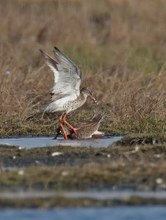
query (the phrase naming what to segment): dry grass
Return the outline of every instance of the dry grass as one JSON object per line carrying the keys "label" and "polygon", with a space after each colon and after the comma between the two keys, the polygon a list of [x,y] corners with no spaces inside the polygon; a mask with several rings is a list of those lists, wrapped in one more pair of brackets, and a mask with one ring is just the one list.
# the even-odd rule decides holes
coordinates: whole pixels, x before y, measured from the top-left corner
{"label": "dry grass", "polygon": [[[53,127],[54,121],[49,117],[41,118],[43,109],[50,98],[48,92],[52,85],[52,77],[39,52],[39,47],[51,53],[53,46],[55,45],[64,50],[83,70],[84,80],[83,84],[92,88],[95,94],[101,102],[108,113],[107,118],[102,126],[105,131],[115,133],[138,132],[162,132],[166,130],[166,62],[166,49],[165,45],[166,37],[165,25],[166,15],[166,4],[165,0],[144,1],[130,0],[111,0],[97,1],[64,0],[60,1],[56,0],[51,0],[47,1],[41,0],[15,0],[11,1],[7,0],[2,0],[0,7],[0,40],[0,64],[1,68],[0,75],[0,90],[1,94],[0,99],[1,104],[0,113],[0,135],[37,134],[50,134],[54,132]],[[90,109],[93,105],[89,104],[72,115],[74,123],[77,119],[88,118],[91,113]]]}

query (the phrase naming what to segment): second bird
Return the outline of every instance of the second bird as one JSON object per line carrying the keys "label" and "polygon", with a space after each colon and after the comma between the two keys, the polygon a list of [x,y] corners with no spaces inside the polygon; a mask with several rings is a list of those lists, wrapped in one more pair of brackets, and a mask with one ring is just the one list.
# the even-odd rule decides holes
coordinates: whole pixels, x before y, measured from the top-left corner
{"label": "second bird", "polygon": [[93,97],[91,92],[88,88],[84,88],[80,89],[81,81],[81,72],[79,68],[62,52],[57,48],[55,46],[54,48],[55,60],[42,50],[40,50],[43,55],[48,66],[50,67],[54,74],[54,85],[51,92],[52,100],[52,102],[46,107],[45,112],[63,112],[65,113],[60,116],[60,126],[64,135],[64,138],[67,139],[67,134],[64,128],[64,124],[67,125],[76,135],[76,132],[77,128],[74,128],[66,119],[66,117],[68,113],[73,111],[82,106],[86,101],[89,96],[93,101],[97,103],[96,99]]}

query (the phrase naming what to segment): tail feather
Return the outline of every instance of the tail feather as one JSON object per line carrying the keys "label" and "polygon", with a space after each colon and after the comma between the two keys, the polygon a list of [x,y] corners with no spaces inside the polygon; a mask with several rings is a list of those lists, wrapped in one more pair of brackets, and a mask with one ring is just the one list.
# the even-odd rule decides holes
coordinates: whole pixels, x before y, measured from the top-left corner
{"label": "tail feather", "polygon": [[56,104],[54,103],[56,102],[54,102],[50,103],[45,109],[44,112],[53,112],[60,111],[60,110]]}
{"label": "tail feather", "polygon": [[102,111],[98,113],[93,116],[92,120],[93,122],[102,121],[106,114],[104,111]]}

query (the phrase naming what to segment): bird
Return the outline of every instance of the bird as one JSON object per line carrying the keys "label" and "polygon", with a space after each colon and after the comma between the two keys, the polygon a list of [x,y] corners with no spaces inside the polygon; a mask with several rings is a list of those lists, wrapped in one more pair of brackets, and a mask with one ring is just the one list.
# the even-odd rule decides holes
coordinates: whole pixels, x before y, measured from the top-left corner
{"label": "bird", "polygon": [[[103,120],[105,116],[105,112],[103,111],[96,113],[92,118],[91,120],[85,123],[84,123],[77,129],[76,134],[71,130],[69,130],[65,125],[65,130],[68,135],[69,138],[72,139],[88,139],[94,137],[99,137],[104,136],[104,133],[100,131],[98,131],[100,124]],[[56,131],[57,133],[55,138],[57,138],[62,132],[60,126]]]}
{"label": "bird", "polygon": [[83,124],[77,129],[76,134],[72,132],[71,136],[76,138],[77,139],[88,139],[93,137],[94,136],[103,136],[104,134],[103,132],[99,131],[98,131],[100,124],[104,118],[105,114],[105,112],[100,112],[96,114],[95,114],[91,120],[90,121]]}
{"label": "bird", "polygon": [[89,88],[86,87],[80,88],[82,77],[81,70],[75,65],[71,59],[56,47],[54,47],[53,53],[54,51],[55,58],[53,58],[41,49],[40,50],[40,51],[44,58],[46,63],[50,68],[54,74],[54,84],[50,94],[51,94],[51,102],[46,108],[44,112],[54,113],[57,112],[62,112],[62,113],[59,119],[60,125],[60,127],[66,140],[68,137],[67,133],[64,127],[64,125],[68,126],[75,134],[78,129],[79,128],[75,128],[67,121],[66,116],[71,112],[82,106],[86,101],[89,96],[97,105],[97,101],[96,99],[92,94],[92,93]]}

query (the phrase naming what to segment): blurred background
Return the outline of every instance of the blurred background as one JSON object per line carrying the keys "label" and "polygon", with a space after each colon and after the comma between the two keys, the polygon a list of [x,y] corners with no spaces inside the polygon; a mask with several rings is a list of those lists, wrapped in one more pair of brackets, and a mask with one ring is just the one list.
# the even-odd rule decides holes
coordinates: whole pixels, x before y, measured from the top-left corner
{"label": "blurred background", "polygon": [[[1,104],[0,109],[0,136],[14,135],[41,134],[54,134],[54,122],[51,117],[41,117],[43,109],[50,100],[49,92],[53,83],[53,75],[45,64],[39,51],[40,47],[52,56],[52,48],[56,46],[65,52],[81,69],[83,73],[83,85],[89,86],[93,91],[94,95],[100,100],[101,105],[107,112],[107,123],[103,123],[102,128],[106,133],[118,134],[122,134],[130,132],[162,132],[165,128],[166,108],[166,46],[165,48],[166,40],[166,1],[164,0],[117,0],[105,0],[101,1],[91,0],[46,0],[1,0],[0,5],[0,80],[0,100]],[[84,107],[73,114],[70,120],[74,123],[79,120],[88,119],[93,114],[90,110],[92,106],[90,102]]]}

